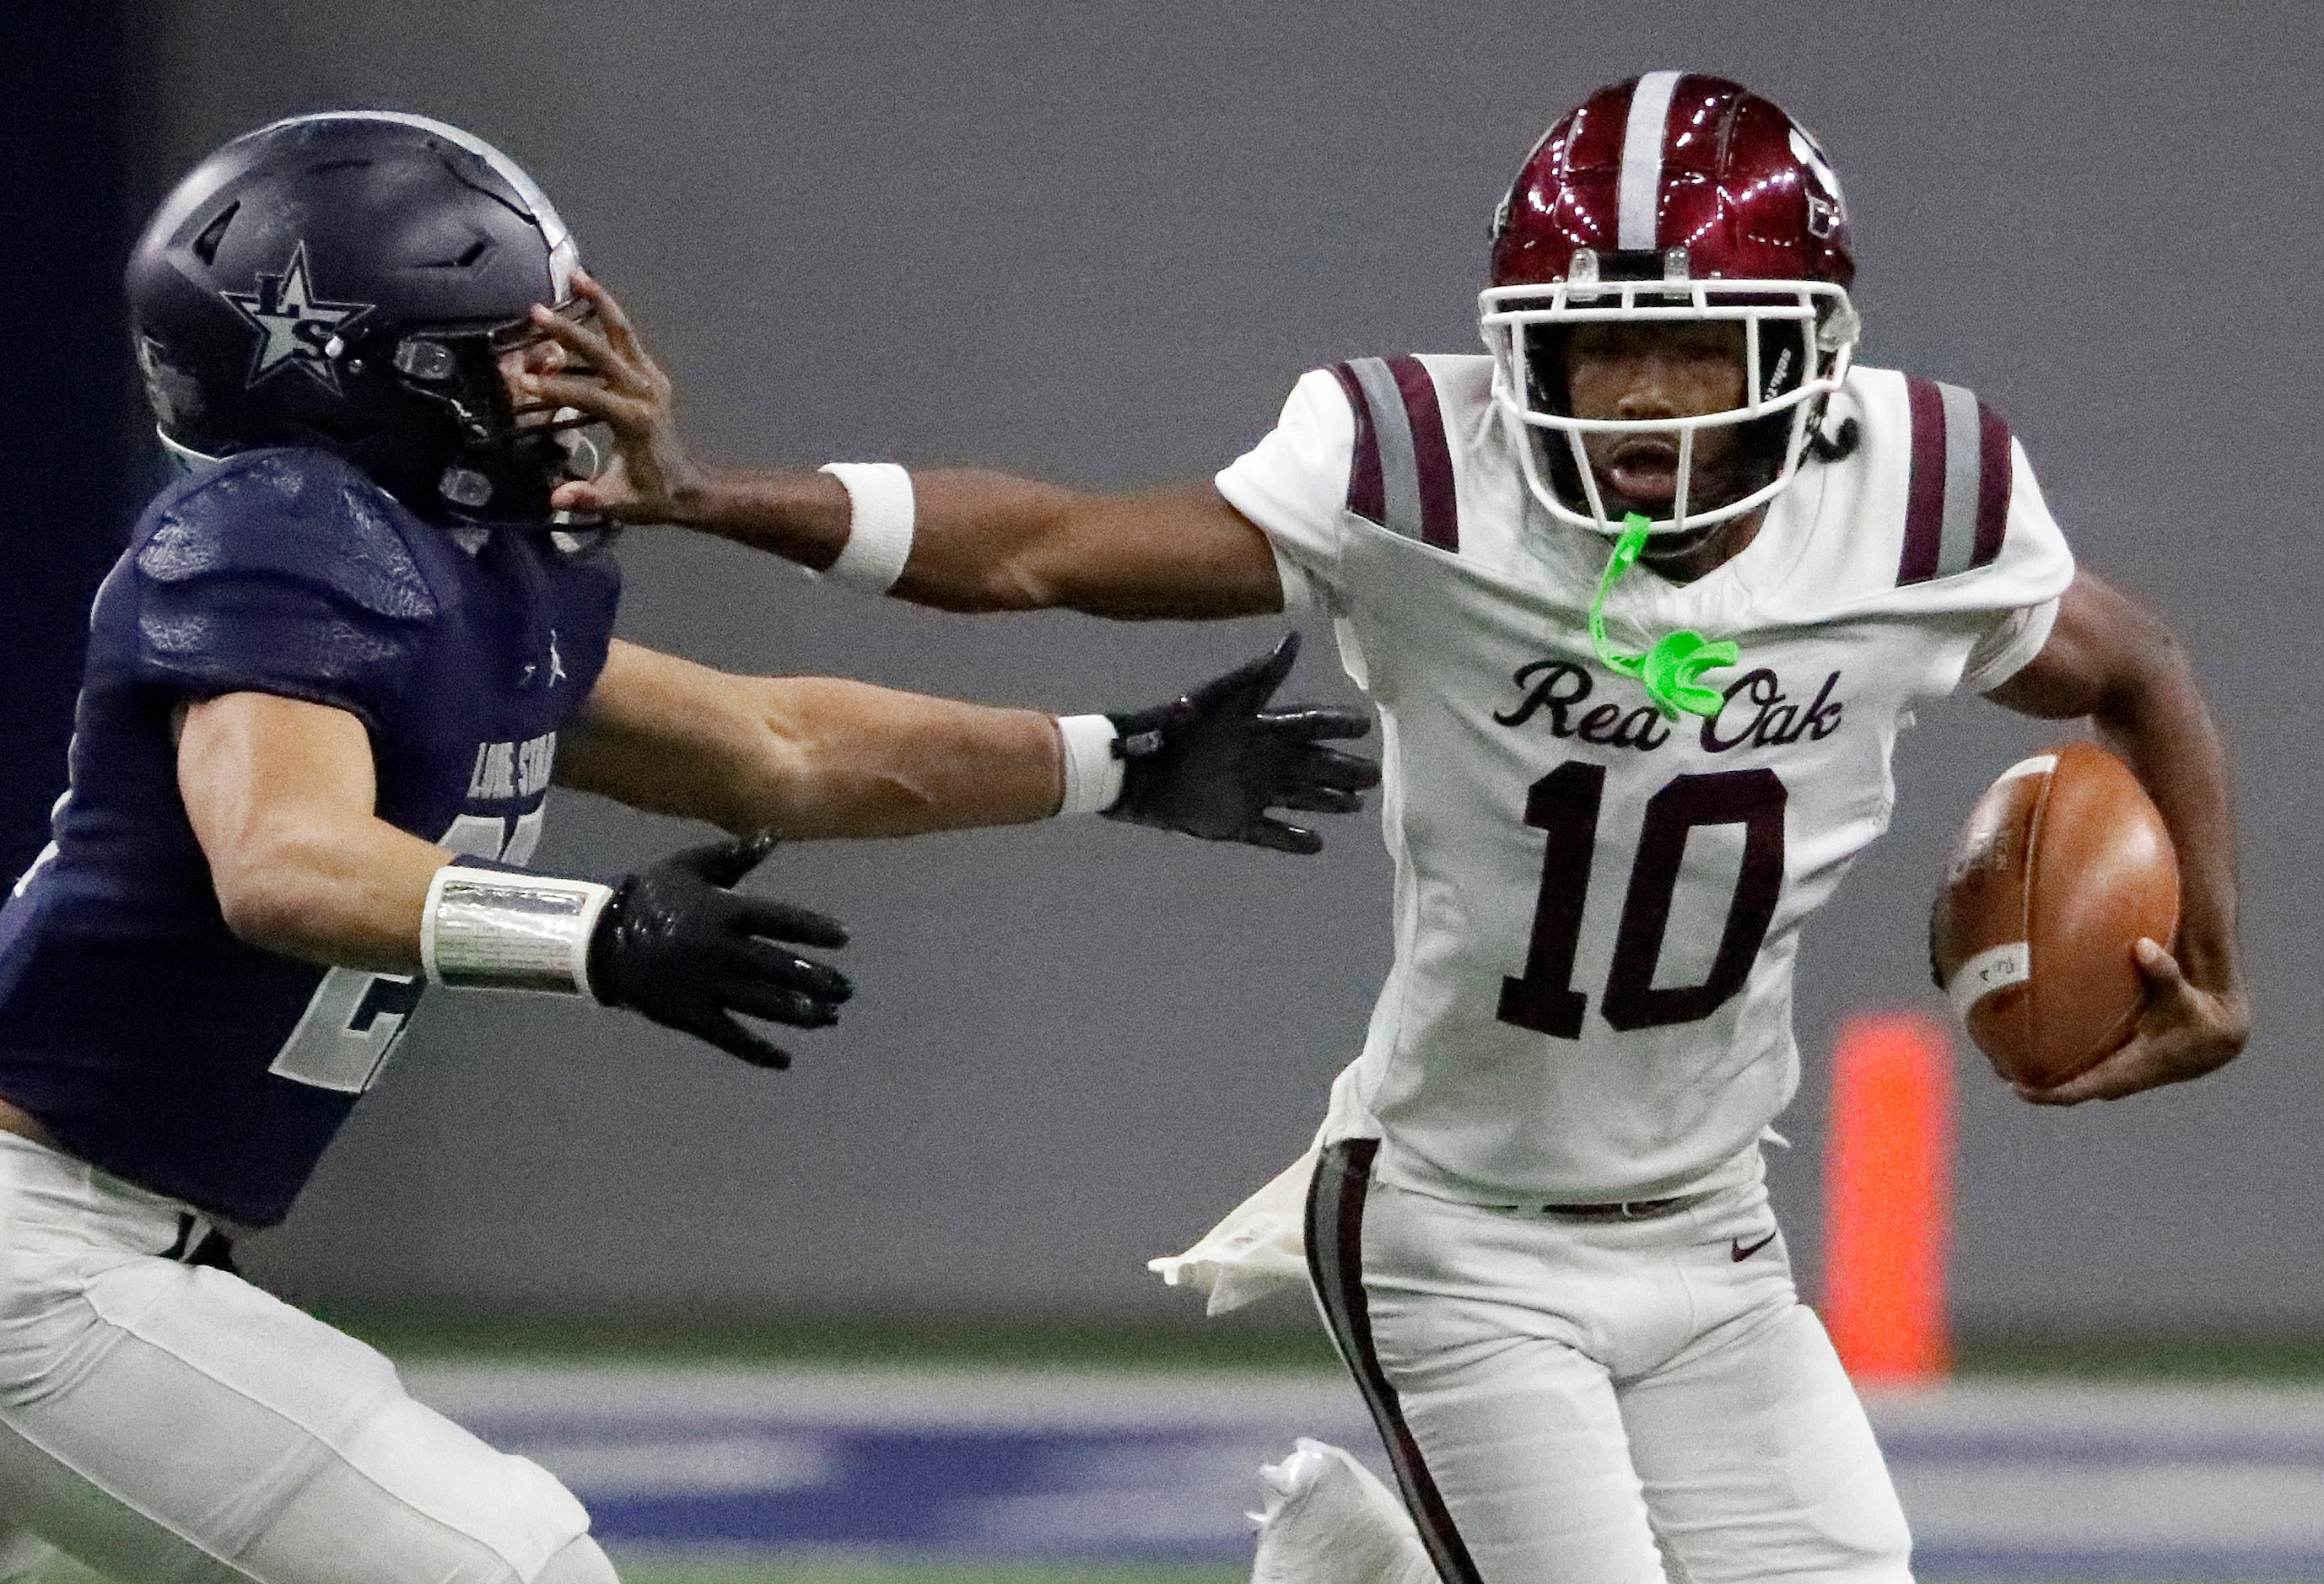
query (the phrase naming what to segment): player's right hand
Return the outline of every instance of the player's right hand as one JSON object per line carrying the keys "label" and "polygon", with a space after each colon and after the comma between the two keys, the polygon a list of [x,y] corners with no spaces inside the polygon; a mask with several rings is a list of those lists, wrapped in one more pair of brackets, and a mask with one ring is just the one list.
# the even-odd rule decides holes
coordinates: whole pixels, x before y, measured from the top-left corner
{"label": "player's right hand", "polygon": [[532,320],[564,356],[557,367],[530,366],[518,378],[519,390],[529,399],[556,407],[570,407],[604,422],[614,437],[615,460],[595,478],[562,483],[552,493],[551,505],[558,510],[627,522],[681,521],[687,502],[700,493],[707,480],[678,436],[673,383],[644,346],[618,299],[585,271],[575,271],[572,290],[595,309],[588,319],[577,319],[537,307]]}
{"label": "player's right hand", "polygon": [[779,902],[741,896],[732,889],[773,850],[773,837],[729,839],[680,852],[622,879],[590,938],[589,984],[599,1001],[636,1010],[657,1023],[696,1036],[754,1065],[780,1069],[789,1065],[789,1054],[737,1022],[737,1014],[801,1027],[829,1027],[853,988],[838,971],[772,943],[837,948],[849,940],[845,927],[822,915]]}

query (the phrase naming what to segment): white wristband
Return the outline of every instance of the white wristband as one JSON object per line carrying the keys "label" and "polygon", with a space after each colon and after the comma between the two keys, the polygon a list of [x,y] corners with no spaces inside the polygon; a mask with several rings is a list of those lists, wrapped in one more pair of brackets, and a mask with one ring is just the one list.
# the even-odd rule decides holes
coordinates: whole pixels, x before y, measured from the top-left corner
{"label": "white wristband", "polygon": [[826,464],[817,471],[834,475],[846,490],[851,502],[850,533],[835,562],[819,575],[863,594],[885,594],[900,576],[909,557],[915,526],[915,496],[908,471],[898,464]]}
{"label": "white wristband", "polygon": [[464,988],[517,990],[567,995],[590,995],[587,970],[588,945],[597,920],[613,893],[603,884],[556,876],[464,868],[455,862],[436,871],[427,894],[420,942],[423,970],[429,982]]}
{"label": "white wristband", "polygon": [[1111,806],[1121,795],[1125,764],[1114,751],[1119,734],[1111,721],[1101,714],[1056,718],[1063,750],[1065,787],[1058,815],[1100,813]]}

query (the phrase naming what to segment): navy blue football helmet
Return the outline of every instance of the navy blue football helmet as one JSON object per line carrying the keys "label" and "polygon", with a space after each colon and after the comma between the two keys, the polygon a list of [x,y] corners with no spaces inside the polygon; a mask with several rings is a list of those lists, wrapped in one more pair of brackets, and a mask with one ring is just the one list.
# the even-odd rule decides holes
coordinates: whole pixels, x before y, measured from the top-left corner
{"label": "navy blue football helmet", "polygon": [[537,184],[508,157],[472,134],[425,116],[352,109],[288,117],[232,141],[197,166],[158,208],[135,247],[125,275],[134,350],[163,444],[182,459],[272,445],[320,446],[345,456],[424,519],[441,523],[548,520],[548,493],[559,480],[595,472],[595,451],[572,420],[512,402],[497,361],[538,336],[527,316],[535,303],[576,312],[568,284],[578,256],[573,238]]}

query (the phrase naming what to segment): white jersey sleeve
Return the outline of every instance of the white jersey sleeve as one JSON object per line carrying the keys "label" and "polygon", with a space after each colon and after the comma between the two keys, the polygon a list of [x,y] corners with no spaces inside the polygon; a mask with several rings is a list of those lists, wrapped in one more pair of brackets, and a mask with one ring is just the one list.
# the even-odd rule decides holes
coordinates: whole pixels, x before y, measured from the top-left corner
{"label": "white jersey sleeve", "polygon": [[1978,575],[1992,581],[1990,594],[2000,612],[1978,639],[1966,660],[1959,688],[1983,695],[2005,685],[2040,653],[2053,629],[2064,585],[2073,576],[2073,559],[2061,530],[2052,516],[2024,447],[2013,437],[2011,492],[2001,555]]}
{"label": "white jersey sleeve", "polygon": [[1963,690],[1981,694],[1990,694],[2016,676],[2042,651],[2053,630],[2062,595],[2037,604],[2006,612],[1977,642],[1964,668],[1960,686]]}
{"label": "white jersey sleeve", "polygon": [[1275,428],[1247,453],[1214,476],[1221,495],[1264,530],[1275,553],[1287,612],[1321,606],[1336,612],[1342,522],[1355,444],[1354,415],[1337,381],[1327,369],[1304,374],[1287,398]]}

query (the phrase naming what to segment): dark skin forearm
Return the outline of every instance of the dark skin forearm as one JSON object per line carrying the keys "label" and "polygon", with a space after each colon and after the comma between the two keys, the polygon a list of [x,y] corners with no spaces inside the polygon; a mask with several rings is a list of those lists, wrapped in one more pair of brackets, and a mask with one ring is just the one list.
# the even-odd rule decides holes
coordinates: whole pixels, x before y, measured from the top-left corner
{"label": "dark skin forearm", "polygon": [[[1264,534],[1204,482],[1131,493],[1098,495],[974,468],[914,469],[915,531],[909,557],[892,594],[914,603],[962,612],[1063,607],[1117,619],[1204,619],[1259,614],[1282,609],[1279,577]],[[602,478],[560,486],[554,500],[558,508],[629,521],[658,521],[703,530],[824,571],[838,557],[850,532],[852,511],[845,488],[832,475],[806,470],[712,467],[693,458],[678,435],[671,383],[641,343],[618,302],[584,273],[574,289],[595,307],[596,322],[585,325],[540,310],[534,316],[556,350],[518,381],[525,396],[552,405],[569,405],[604,421],[614,432],[620,462]]]}
{"label": "dark skin forearm", "polygon": [[2239,954],[2232,789],[2224,746],[2182,647],[2153,614],[2105,583],[2082,572],[2062,601],[2057,625],[2039,658],[1989,696],[2018,713],[2050,719],[2088,717],[2104,740],[2126,759],[2157,806],[2177,850],[2182,889],[2178,941],[2140,947],[2139,962],[2153,991],[2147,1016],[2131,1044],[2079,1079],[2026,1098],[2066,1105],[2200,1077],[2235,1057],[2248,1037],[2249,1016]]}
{"label": "dark skin forearm", "polygon": [[688,476],[667,491],[666,522],[706,531],[783,557],[817,571],[826,570],[837,557],[848,539],[851,513],[849,496],[835,477],[820,472],[729,467],[695,464]]}
{"label": "dark skin forearm", "polygon": [[[1120,495],[1093,494],[984,470],[954,467],[913,470],[916,522],[911,555],[891,594],[913,603],[963,613],[1063,608],[1114,619],[1206,619],[1263,613],[1281,609],[1280,585],[1264,536],[1204,483]],[[831,474],[785,470],[705,467],[696,486],[673,496],[668,521],[716,534],[823,571],[836,559],[848,537],[851,513],[846,492]]]}
{"label": "dark skin forearm", "polygon": [[2147,684],[2091,713],[2099,735],[2129,762],[2160,810],[2172,835],[2181,870],[2181,925],[2175,953],[2191,983],[2214,991],[2240,990],[2243,982],[2237,949],[2236,876],[2231,790],[2223,745],[2181,651],[2173,645],[2172,665],[2159,668]]}

